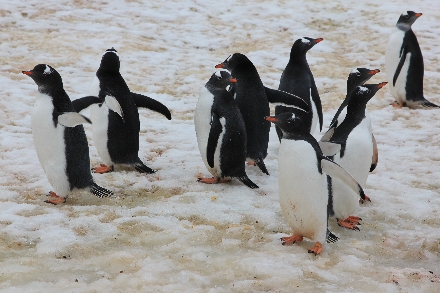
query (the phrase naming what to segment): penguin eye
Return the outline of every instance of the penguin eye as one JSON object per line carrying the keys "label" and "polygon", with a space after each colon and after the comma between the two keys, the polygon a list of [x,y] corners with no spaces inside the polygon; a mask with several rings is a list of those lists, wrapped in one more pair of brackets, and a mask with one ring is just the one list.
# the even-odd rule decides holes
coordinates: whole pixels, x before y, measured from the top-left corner
{"label": "penguin eye", "polygon": [[217,80],[221,80],[222,78],[218,76],[216,76]]}

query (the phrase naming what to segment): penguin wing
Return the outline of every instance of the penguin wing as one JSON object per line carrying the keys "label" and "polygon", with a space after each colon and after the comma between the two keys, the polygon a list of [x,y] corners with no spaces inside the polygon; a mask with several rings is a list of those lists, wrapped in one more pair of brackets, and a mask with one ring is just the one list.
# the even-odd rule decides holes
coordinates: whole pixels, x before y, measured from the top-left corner
{"label": "penguin wing", "polygon": [[130,92],[135,102],[137,107],[141,107],[149,109],[159,113],[163,115],[169,120],[171,120],[171,114],[168,108],[160,102],[149,97],[144,95],[131,92]]}
{"label": "penguin wing", "polygon": [[332,127],[328,129],[328,130],[323,136],[320,141],[321,142],[326,142],[330,141],[330,140],[332,137],[336,128],[337,127]]}
{"label": "penguin wing", "polygon": [[312,86],[310,90],[312,99],[315,104],[319,120],[320,127],[320,131],[322,131],[323,121],[323,117],[322,106],[319,94],[315,84],[314,81],[313,82]]}
{"label": "penguin wing", "polygon": [[222,126],[218,117],[217,114],[213,113],[212,115],[211,122],[211,126],[208,139],[207,148],[207,160],[208,164],[212,169],[214,166],[214,156],[217,146],[220,135],[222,131]]}
{"label": "penguin wing", "polygon": [[395,84],[399,76],[401,70],[405,62],[407,53],[408,53],[408,50],[406,46],[405,46],[401,48],[400,60],[395,71],[395,73],[393,79],[393,86],[395,86]]}
{"label": "penguin wing", "polygon": [[110,95],[106,95],[105,98],[105,103],[109,109],[115,112],[124,120],[123,113],[123,111],[119,103],[116,98]]}
{"label": "penguin wing", "polygon": [[294,107],[304,111],[307,112],[310,110],[310,106],[301,98],[297,96],[283,91],[271,89],[267,87],[264,87],[267,98],[270,103],[278,104],[282,104],[288,106]]}
{"label": "penguin wing", "polygon": [[67,112],[58,116],[58,124],[59,124],[66,127],[74,127],[80,124],[88,123],[91,124],[92,122],[86,117],[78,113],[74,112]]}
{"label": "penguin wing", "polygon": [[322,169],[326,174],[335,179],[339,180],[345,184],[351,189],[358,194],[363,199],[365,199],[365,195],[363,190],[359,183],[346,171],[339,165],[331,160],[323,156],[321,158],[321,163]]}
{"label": "penguin wing", "polygon": [[72,101],[72,104],[76,112],[78,112],[78,113],[87,108],[93,104],[102,103],[105,101],[96,96],[86,96]]}
{"label": "penguin wing", "polygon": [[341,146],[340,144],[327,141],[319,141],[318,143],[324,156],[328,156],[327,157],[336,155],[338,153],[341,151]]}

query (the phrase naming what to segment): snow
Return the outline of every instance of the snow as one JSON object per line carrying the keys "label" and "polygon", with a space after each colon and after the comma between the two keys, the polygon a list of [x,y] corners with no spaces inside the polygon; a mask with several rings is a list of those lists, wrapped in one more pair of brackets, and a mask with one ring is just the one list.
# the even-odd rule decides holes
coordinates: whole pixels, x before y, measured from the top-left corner
{"label": "snow", "polygon": [[[321,137],[346,94],[346,77],[354,67],[380,68],[369,84],[385,81],[384,57],[387,40],[403,10],[422,11],[423,15],[413,25],[425,59],[425,98],[440,105],[440,48],[435,41],[440,32],[440,2],[432,0],[410,1],[288,1],[197,1],[54,1],[1,1],[0,10],[1,43],[0,156],[0,246],[2,265],[0,269],[0,292],[317,292],[438,292],[440,277],[440,132],[439,110],[394,109],[390,105],[393,100],[387,85],[367,104],[379,150],[379,162],[376,170],[369,176],[365,190],[373,201],[359,207],[356,215],[363,218],[360,232],[344,230],[331,220],[330,229],[341,239],[335,244],[324,244],[322,255],[314,256],[305,251],[314,244],[310,241],[283,247],[279,238],[292,234],[278,203],[277,164],[279,141],[272,127],[266,163],[270,176],[263,174],[255,167],[246,167],[247,174],[260,188],[253,191],[236,180],[226,184],[206,185],[197,182],[196,177],[209,175],[199,154],[193,121],[194,110],[201,89],[215,70],[214,66],[235,52],[243,53],[253,62],[266,86],[277,88],[293,42],[304,36],[325,39],[306,54],[323,103],[325,129],[314,136]],[[36,84],[20,71],[47,63],[61,74],[67,92],[72,100],[88,95],[103,52],[113,46],[121,59],[121,73],[132,91],[147,95],[164,103],[172,111],[172,121],[152,111],[141,109],[140,156],[148,166],[159,171],[152,175],[140,174],[128,168],[118,168],[112,173],[94,176],[96,183],[114,191],[114,197],[99,199],[87,192],[72,194],[64,205],[54,206],[43,203],[51,187],[40,165],[33,145],[30,114],[36,99]],[[92,166],[102,163],[91,138],[91,125],[84,125],[89,139]]]}

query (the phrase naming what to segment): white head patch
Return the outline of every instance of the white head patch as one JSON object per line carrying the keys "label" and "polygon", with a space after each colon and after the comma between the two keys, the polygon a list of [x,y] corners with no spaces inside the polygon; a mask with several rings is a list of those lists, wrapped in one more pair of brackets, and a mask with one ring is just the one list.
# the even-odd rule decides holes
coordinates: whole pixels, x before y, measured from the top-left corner
{"label": "white head patch", "polygon": [[231,55],[226,59],[226,63],[227,62],[231,59],[232,55]]}
{"label": "white head patch", "polygon": [[109,53],[113,53],[117,55],[119,59],[119,54],[115,51],[110,50],[106,50],[104,54]]}
{"label": "white head patch", "polygon": [[44,71],[43,72],[44,75],[47,75],[52,73],[53,71],[47,64],[46,67]]}
{"label": "white head patch", "polygon": [[218,77],[222,78],[220,77],[222,77],[220,71],[216,71],[214,74]]}
{"label": "white head patch", "polygon": [[408,14],[409,13],[405,12],[401,14],[404,16],[407,16]]}
{"label": "white head patch", "polygon": [[290,114],[292,114],[291,119],[295,119],[296,117],[297,116],[293,113]]}
{"label": "white head patch", "polygon": [[310,44],[310,41],[308,39],[302,38],[301,39],[302,43],[306,44]]}
{"label": "white head patch", "polygon": [[363,93],[368,91],[368,89],[369,88],[360,86],[359,89],[359,93]]}
{"label": "white head patch", "polygon": [[356,74],[360,73],[357,69],[353,69],[355,70],[352,70],[351,74]]}
{"label": "white head patch", "polygon": [[231,86],[229,84],[226,88],[227,91],[229,92],[231,88]]}

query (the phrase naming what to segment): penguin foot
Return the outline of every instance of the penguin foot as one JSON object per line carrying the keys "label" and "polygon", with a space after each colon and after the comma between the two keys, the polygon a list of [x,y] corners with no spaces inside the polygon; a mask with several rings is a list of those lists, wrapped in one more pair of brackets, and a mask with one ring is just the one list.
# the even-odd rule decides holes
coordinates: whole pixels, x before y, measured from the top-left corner
{"label": "penguin foot", "polygon": [[54,192],[50,191],[48,195],[46,195],[52,197],[52,198],[45,201],[46,203],[50,203],[56,205],[61,203],[65,203],[66,202],[66,198],[59,196]]}
{"label": "penguin foot", "polygon": [[100,164],[100,165],[101,166],[92,168],[92,172],[94,173],[98,173],[100,174],[112,172],[114,168],[113,166],[108,166],[104,164]]}
{"label": "penguin foot", "polygon": [[320,242],[316,242],[313,248],[309,249],[308,248],[308,253],[314,253],[316,255],[320,254],[322,251],[322,244]]}
{"label": "penguin foot", "polygon": [[303,241],[303,236],[296,234],[292,235],[294,236],[289,236],[280,238],[280,239],[282,242],[283,240],[282,245],[287,245],[292,244]]}
{"label": "penguin foot", "polygon": [[250,161],[246,163],[248,164],[246,165],[252,166],[256,166],[256,163],[254,161]]}
{"label": "penguin foot", "polygon": [[[361,220],[360,218],[353,216],[351,216],[344,220],[338,219],[337,220],[338,225],[347,229],[359,231],[360,229],[356,226],[361,224],[358,222]],[[357,218],[357,220],[355,219]]]}
{"label": "penguin foot", "polygon": [[363,204],[367,201],[371,202],[371,199],[367,196],[365,194],[365,199],[359,199],[359,203],[362,204]]}
{"label": "penguin foot", "polygon": [[196,181],[208,184],[227,183],[231,181],[231,179],[220,179],[216,177],[208,178],[199,177]]}
{"label": "penguin foot", "polygon": [[395,108],[402,108],[402,105],[400,104],[396,101],[395,101],[392,103],[390,104]]}

